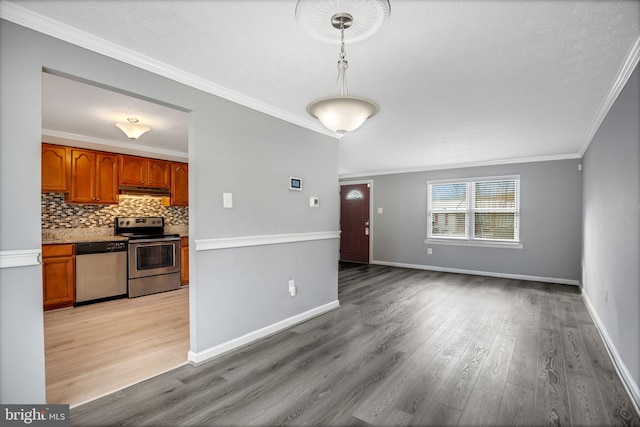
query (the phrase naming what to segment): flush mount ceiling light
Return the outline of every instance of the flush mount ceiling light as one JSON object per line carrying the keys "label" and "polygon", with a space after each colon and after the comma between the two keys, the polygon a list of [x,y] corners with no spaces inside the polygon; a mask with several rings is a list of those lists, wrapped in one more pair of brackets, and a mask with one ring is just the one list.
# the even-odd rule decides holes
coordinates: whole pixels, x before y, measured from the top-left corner
{"label": "flush mount ceiling light", "polygon": [[127,136],[130,140],[135,140],[145,133],[149,131],[150,127],[145,125],[139,124],[139,120],[135,118],[128,118],[127,123],[121,122],[114,124],[123,131]]}
{"label": "flush mount ceiling light", "polygon": [[[307,112],[318,119],[327,128],[337,133],[341,136],[358,128],[370,117],[376,114],[379,110],[378,104],[366,98],[349,96],[346,78],[346,71],[348,67],[344,45],[344,31],[354,26],[353,14],[342,11],[338,11],[330,16],[329,20],[325,22],[325,27],[332,27],[340,31],[340,43],[341,49],[338,62],[338,75],[333,96],[318,99],[310,103],[307,107]],[[364,24],[359,26],[357,35],[361,41],[376,32],[388,19],[390,9],[388,0],[379,0],[367,2],[359,1],[337,1],[327,2],[303,0],[299,0],[296,9],[296,17],[300,23],[311,22],[315,23],[319,17],[326,16],[327,12],[333,12],[332,7],[355,7],[362,17],[368,17]],[[325,41],[321,30],[316,38]]]}

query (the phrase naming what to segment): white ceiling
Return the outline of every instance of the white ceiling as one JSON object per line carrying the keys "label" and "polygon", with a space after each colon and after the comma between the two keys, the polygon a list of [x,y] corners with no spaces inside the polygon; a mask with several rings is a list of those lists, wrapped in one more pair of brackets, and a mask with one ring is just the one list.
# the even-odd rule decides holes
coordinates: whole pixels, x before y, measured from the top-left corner
{"label": "white ceiling", "polygon": [[[350,94],[368,97],[381,105],[378,114],[339,142],[341,176],[560,158],[579,158],[640,56],[640,0],[495,1],[441,1],[391,0],[391,18],[377,34],[362,42],[350,44],[346,31]],[[296,0],[176,1],[148,0],[21,0],[1,3],[1,17],[70,41],[315,130],[322,129],[304,110],[311,100],[332,94],[339,47],[315,41],[295,21]],[[186,152],[186,114],[145,102],[136,102],[94,87],[90,95],[77,83],[51,76],[45,79],[43,133],[52,135],[77,134],[105,142],[128,143],[112,123],[135,113],[153,129],[135,143],[178,154]]]}

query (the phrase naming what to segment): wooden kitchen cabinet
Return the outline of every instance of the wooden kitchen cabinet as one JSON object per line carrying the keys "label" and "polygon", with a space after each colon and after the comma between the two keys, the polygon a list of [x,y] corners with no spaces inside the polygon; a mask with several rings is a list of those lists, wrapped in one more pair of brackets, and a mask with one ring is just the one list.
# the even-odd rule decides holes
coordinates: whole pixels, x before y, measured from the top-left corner
{"label": "wooden kitchen cabinet", "polygon": [[171,183],[170,192],[170,197],[164,197],[161,203],[165,206],[188,206],[188,164],[172,162],[171,165],[171,175],[170,179]]}
{"label": "wooden kitchen cabinet", "polygon": [[95,152],[91,150],[75,149],[71,149],[71,190],[69,198],[69,203],[104,204],[118,204],[118,161],[119,155],[110,153]]}
{"label": "wooden kitchen cabinet", "polygon": [[42,183],[41,188],[41,192],[63,192],[65,193],[69,191],[70,150],[67,147],[47,144],[42,143],[41,165],[42,169],[41,176]]}
{"label": "wooden kitchen cabinet", "polygon": [[181,237],[181,247],[180,251],[181,259],[181,268],[180,275],[181,285],[184,286],[189,284],[189,241],[188,237]]}
{"label": "wooden kitchen cabinet", "polygon": [[64,244],[62,245],[43,245],[42,250],[43,294],[43,304],[44,310],[48,310],[72,306],[75,301],[75,245],[71,244]]}
{"label": "wooden kitchen cabinet", "polygon": [[139,157],[122,155],[120,158],[120,185],[129,185],[145,187],[170,188],[171,164],[169,161]]}

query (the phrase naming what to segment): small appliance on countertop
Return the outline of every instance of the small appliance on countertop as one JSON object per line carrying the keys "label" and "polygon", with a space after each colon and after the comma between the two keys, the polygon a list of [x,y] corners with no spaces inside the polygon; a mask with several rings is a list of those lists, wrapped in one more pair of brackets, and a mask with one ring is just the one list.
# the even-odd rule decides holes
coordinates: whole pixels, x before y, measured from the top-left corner
{"label": "small appliance on countertop", "polygon": [[166,234],[164,230],[164,217],[122,217],[115,219],[115,235],[126,237],[128,241],[128,265],[127,269],[128,285],[128,296],[131,298],[180,288],[180,234]]}

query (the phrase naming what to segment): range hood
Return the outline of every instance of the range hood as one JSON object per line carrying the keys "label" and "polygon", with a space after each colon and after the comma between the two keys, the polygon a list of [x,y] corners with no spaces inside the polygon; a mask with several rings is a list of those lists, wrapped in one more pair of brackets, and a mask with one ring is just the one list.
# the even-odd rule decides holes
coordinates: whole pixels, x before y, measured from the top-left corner
{"label": "range hood", "polygon": [[166,196],[170,195],[170,188],[153,187],[149,187],[128,185],[120,185],[119,190],[120,194],[146,195]]}

